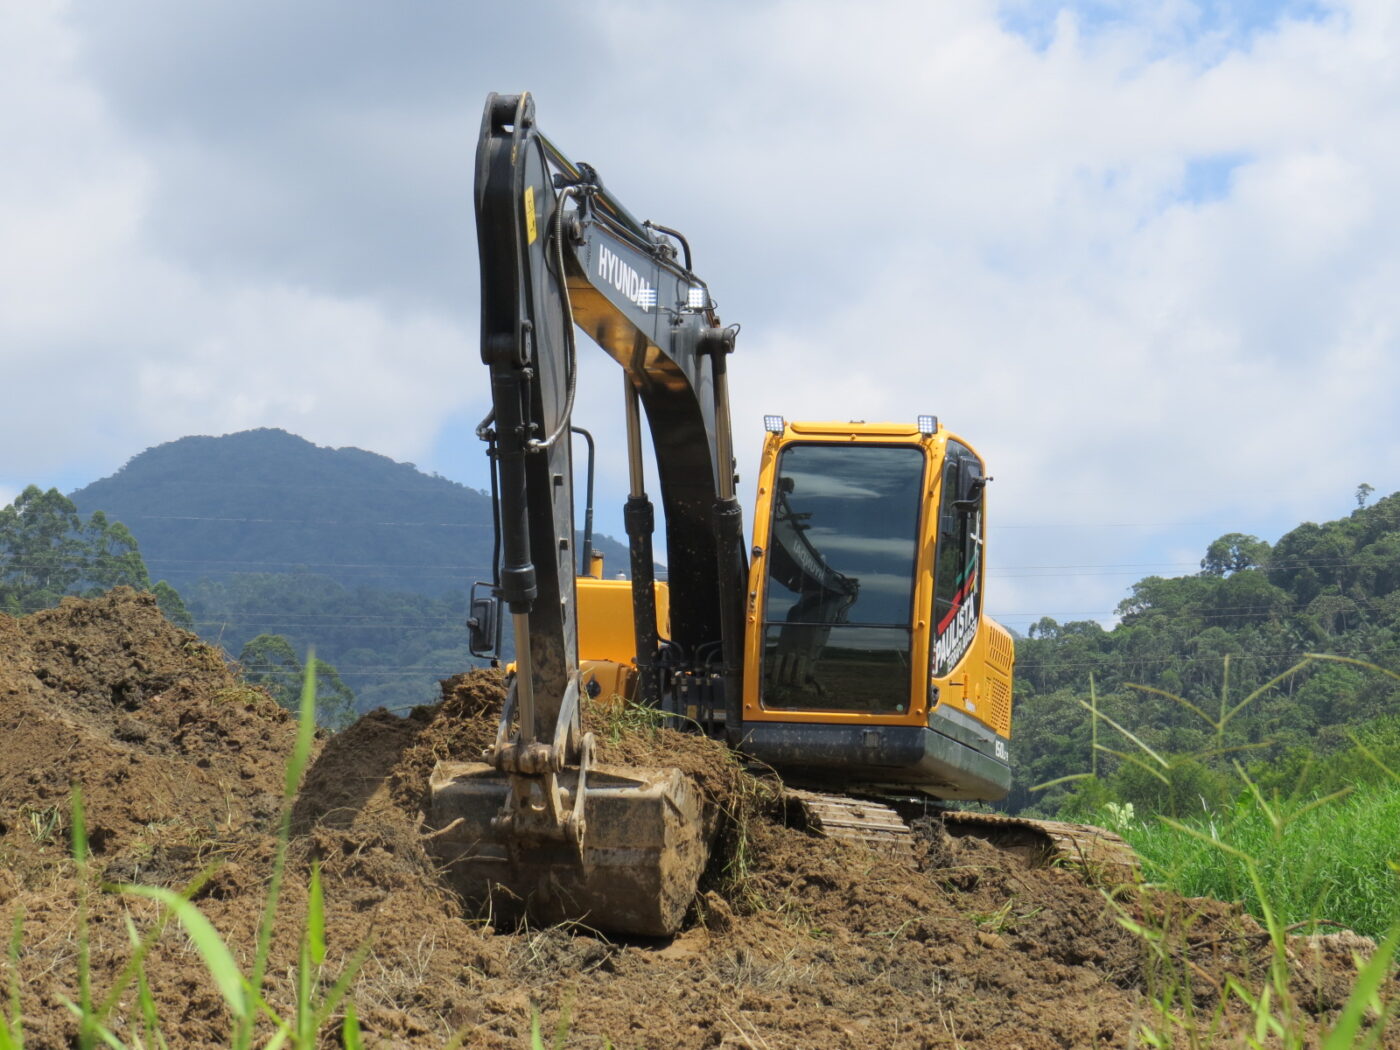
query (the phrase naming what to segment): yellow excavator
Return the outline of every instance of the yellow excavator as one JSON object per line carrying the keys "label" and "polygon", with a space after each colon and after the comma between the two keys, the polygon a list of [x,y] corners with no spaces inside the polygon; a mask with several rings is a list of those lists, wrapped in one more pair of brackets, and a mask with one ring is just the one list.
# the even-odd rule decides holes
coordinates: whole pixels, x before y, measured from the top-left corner
{"label": "yellow excavator", "polygon": [[[539,131],[529,94],[488,96],[477,153],[475,194],[481,277],[481,354],[490,376],[492,411],[477,432],[489,444],[499,552],[493,581],[473,592],[470,623],[475,654],[498,652],[505,610],[510,614],[516,663],[494,745],[480,761],[442,762],[432,775],[427,816],[433,848],[464,896],[481,899],[502,891],[538,922],[574,921],[625,935],[667,935],[679,928],[706,862],[713,826],[696,785],[677,769],[600,767],[579,715],[592,696],[620,694],[721,740],[795,786],[826,833],[876,843],[908,834],[888,800],[998,800],[1009,791],[1013,652],[1011,635],[983,613],[986,469],[975,450],[929,414],[909,423],[799,422],[766,415],[751,542],[745,542],[731,439],[727,370],[738,327],[723,325],[679,231],[632,217],[587,164],[572,162]],[[624,512],[631,580],[601,580],[588,531],[576,541],[572,417],[578,363],[575,330],[581,330],[622,368],[630,489]],[[1026,837],[1039,849],[1082,851],[1102,833],[1061,825],[952,812],[948,828]],[[652,541],[655,515],[643,470],[643,415],[653,451],[666,540],[667,580],[656,581]]]}

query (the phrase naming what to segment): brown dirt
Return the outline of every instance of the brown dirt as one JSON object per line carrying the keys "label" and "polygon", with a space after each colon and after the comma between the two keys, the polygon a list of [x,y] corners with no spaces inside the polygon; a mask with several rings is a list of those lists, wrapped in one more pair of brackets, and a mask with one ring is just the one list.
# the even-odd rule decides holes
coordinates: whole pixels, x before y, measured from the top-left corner
{"label": "brown dirt", "polygon": [[[327,903],[328,983],[364,947],[354,998],[369,1046],[438,1047],[461,1029],[468,1047],[524,1047],[535,1009],[549,1031],[567,1009],[570,1047],[872,1047],[1107,1047],[1135,1045],[1137,1031],[1158,1024],[1152,998],[1176,990],[1175,1010],[1195,1012],[1206,1043],[1243,1046],[1240,1014],[1211,1018],[1228,975],[1258,990],[1271,956],[1257,925],[1229,904],[1145,893],[1106,894],[1067,870],[1030,870],[975,839],[950,840],[931,824],[920,863],[913,866],[815,837],[790,823],[775,789],[740,774],[723,750],[697,738],[590,717],[605,763],[680,765],[736,818],[685,932],[668,942],[615,942],[564,928],[497,930],[445,892],[422,846],[417,817],[427,772],[438,758],[472,758],[492,741],[502,690],[500,675],[484,671],[445,681],[441,702],[402,719],[378,711],[322,743],[295,804],[289,866],[266,994],[278,1011],[289,1007],[310,862],[320,861]],[[97,888],[99,883],[132,882],[181,888],[205,871],[195,899],[248,969],[275,848],[283,772],[295,725],[267,696],[240,684],[214,650],[162,620],[150,597],[122,591],[18,620],[0,616],[0,720],[7,746],[0,778],[0,917],[24,916],[19,966],[28,1048],[67,1047],[76,1031],[60,997],[76,998],[80,901],[87,909],[96,996],[104,996],[130,954],[125,917],[145,932],[159,917],[153,903]],[[231,1021],[189,942],[174,924],[158,940],[145,964],[164,1030],[173,1047],[225,1044]],[[1295,1000],[1323,1026],[1351,985],[1353,944],[1342,938],[1293,945]],[[89,872],[77,870],[67,844],[70,784],[82,785],[94,854]],[[127,991],[108,1019],[120,1036],[139,1031],[134,995]],[[1165,932],[1158,951],[1124,927],[1124,919]]]}

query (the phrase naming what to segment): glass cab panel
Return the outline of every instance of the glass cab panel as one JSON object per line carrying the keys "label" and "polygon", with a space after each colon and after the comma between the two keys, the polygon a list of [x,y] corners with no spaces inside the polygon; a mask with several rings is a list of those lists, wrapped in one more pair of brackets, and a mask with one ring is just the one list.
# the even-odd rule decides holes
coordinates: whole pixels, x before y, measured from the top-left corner
{"label": "glass cab panel", "polygon": [[931,676],[936,679],[949,677],[973,644],[981,619],[983,500],[980,460],[972,450],[955,440],[949,439],[945,453],[940,499],[933,616],[934,642],[931,651]]}
{"label": "glass cab panel", "polygon": [[764,708],[902,714],[908,711],[911,693],[912,616],[924,452],[918,446],[794,444],[784,448],[778,464],[766,558],[762,692]]}

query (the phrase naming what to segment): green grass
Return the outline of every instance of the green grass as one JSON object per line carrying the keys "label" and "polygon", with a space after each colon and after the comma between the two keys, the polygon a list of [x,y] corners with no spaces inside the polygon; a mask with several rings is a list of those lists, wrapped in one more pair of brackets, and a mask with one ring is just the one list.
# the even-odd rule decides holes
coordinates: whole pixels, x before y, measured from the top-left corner
{"label": "green grass", "polygon": [[[1145,877],[1187,896],[1205,896],[1242,903],[1251,914],[1262,917],[1265,900],[1287,927],[1322,919],[1379,939],[1400,922],[1400,879],[1394,866],[1400,859],[1400,785],[1388,782],[1368,785],[1347,795],[1311,802],[1272,798],[1246,791],[1232,810],[1175,823],[1150,820],[1124,827],[1125,836],[1143,860]],[[1251,859],[1263,889],[1263,898],[1251,877],[1245,858]]]}
{"label": "green grass", "polygon": [[[1207,1047],[1218,1045],[1347,1048],[1379,1045],[1395,1007],[1381,997],[1400,939],[1400,847],[1394,830],[1400,826],[1400,775],[1358,741],[1356,746],[1375,767],[1374,779],[1320,796],[1298,787],[1263,791],[1237,759],[1242,747],[1231,744],[1226,732],[1233,719],[1267,692],[1316,662],[1343,662],[1398,679],[1397,673],[1347,658],[1313,654],[1237,702],[1229,696],[1229,660],[1226,656],[1218,713],[1159,689],[1134,686],[1177,702],[1198,716],[1214,734],[1213,746],[1197,755],[1162,755],[1099,710],[1093,690],[1084,705],[1092,714],[1095,756],[1105,753],[1160,785],[1182,819],[1159,815],[1139,816],[1101,791],[1097,770],[1047,783],[1082,781],[1083,799],[1092,800],[1087,818],[1120,832],[1142,858],[1146,879],[1180,895],[1238,902],[1259,920],[1267,938],[1268,966],[1255,980],[1228,977],[1208,1002],[1198,1001],[1179,934],[1166,925],[1143,920],[1111,898],[1123,926],[1141,938],[1147,958],[1149,1016],[1135,1030],[1135,1045]],[[1348,999],[1327,1024],[1308,1014],[1295,998],[1289,937],[1297,933],[1325,932],[1340,925],[1379,942],[1369,960],[1359,960]],[[1232,777],[1237,794],[1232,805],[1211,807],[1202,800],[1196,816],[1176,796],[1174,781],[1188,763],[1213,771],[1228,793]],[[1236,1017],[1242,1007],[1252,1030],[1240,1031]],[[1102,743],[1103,734],[1124,750]]]}

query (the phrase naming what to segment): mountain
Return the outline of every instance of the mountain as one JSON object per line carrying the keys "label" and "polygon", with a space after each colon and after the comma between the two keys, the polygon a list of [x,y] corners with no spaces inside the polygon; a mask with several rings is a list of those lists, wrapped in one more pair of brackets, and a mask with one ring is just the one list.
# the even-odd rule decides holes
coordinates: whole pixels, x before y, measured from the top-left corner
{"label": "mountain", "polygon": [[[245,573],[314,573],[343,585],[438,596],[465,591],[475,579],[489,578],[492,546],[491,505],[489,495],[360,448],[324,448],[280,429],[259,429],[216,437],[189,436],[141,452],[114,474],[78,490],[69,496],[84,515],[100,509],[132,530],[153,578],[163,578],[182,591],[200,580],[221,580]],[[610,567],[627,565],[627,548],[605,537],[594,537]]]}
{"label": "mountain", "polygon": [[[235,657],[258,634],[283,634],[300,654],[314,647],[318,656],[336,667],[363,711],[376,706],[402,708],[435,700],[435,682],[475,664],[466,649],[466,598],[474,580],[490,578],[493,540],[491,501],[487,494],[366,450],[321,447],[280,429],[260,429],[216,437],[187,437],[143,451],[114,474],[70,494],[73,502],[85,516],[98,509],[127,526],[135,536],[152,579],[164,579],[181,592],[199,633]],[[626,546],[596,535],[592,545],[603,552],[610,569],[629,565]]]}

